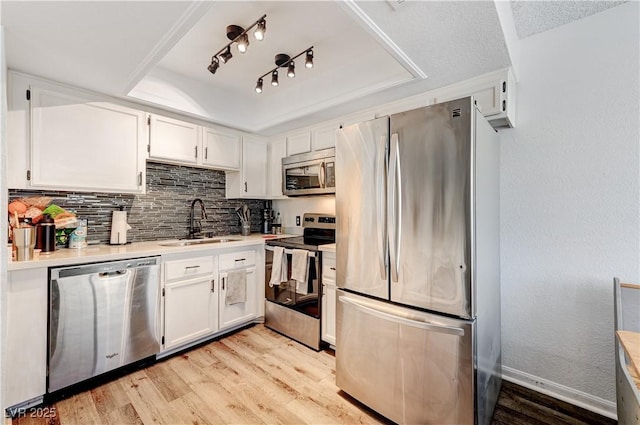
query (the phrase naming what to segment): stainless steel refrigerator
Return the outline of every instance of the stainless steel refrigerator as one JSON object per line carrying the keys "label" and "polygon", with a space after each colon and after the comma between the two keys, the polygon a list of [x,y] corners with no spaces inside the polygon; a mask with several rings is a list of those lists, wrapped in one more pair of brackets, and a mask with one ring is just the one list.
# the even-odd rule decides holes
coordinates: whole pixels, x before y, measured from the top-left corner
{"label": "stainless steel refrigerator", "polygon": [[501,384],[499,241],[499,148],[496,132],[477,110],[471,96],[353,125],[339,130],[336,145],[337,283],[338,287],[336,359],[337,386],[369,407],[397,423],[424,424],[489,424]]}

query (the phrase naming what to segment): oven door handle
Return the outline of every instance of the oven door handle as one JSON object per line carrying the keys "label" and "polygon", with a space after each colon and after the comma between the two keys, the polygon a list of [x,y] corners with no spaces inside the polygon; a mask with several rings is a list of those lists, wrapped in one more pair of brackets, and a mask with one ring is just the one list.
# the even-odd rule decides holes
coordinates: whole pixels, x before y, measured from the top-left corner
{"label": "oven door handle", "polygon": [[[308,251],[308,256],[311,257],[315,257],[317,256],[317,252],[312,251]],[[285,254],[293,254],[293,249],[291,249],[285,248],[284,251]],[[265,249],[269,251],[274,251],[274,247],[273,246],[265,245]]]}

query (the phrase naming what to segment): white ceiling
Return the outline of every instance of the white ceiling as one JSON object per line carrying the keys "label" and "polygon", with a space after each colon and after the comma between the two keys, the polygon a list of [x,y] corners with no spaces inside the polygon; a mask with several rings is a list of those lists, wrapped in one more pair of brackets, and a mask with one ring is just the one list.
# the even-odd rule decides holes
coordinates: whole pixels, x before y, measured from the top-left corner
{"label": "white ceiling", "polygon": [[[6,56],[9,68],[68,84],[161,107],[239,129],[266,134],[272,134],[440,87],[511,65],[495,5],[493,1],[241,1],[12,1],[2,0],[0,17],[5,33]],[[560,2],[513,1],[511,5],[519,37],[525,37],[583,17],[623,2],[564,1]],[[252,41],[245,55],[233,50],[234,57],[213,75],[206,70],[212,55],[226,44],[225,27],[230,24],[247,26],[266,13],[267,30],[264,42]],[[305,69],[301,59],[296,62],[296,78],[290,79],[280,72],[280,86],[274,89],[265,78],[264,92],[256,95],[254,88],[257,78],[274,67],[274,54],[279,53],[296,54],[314,45],[315,63],[314,69]]]}

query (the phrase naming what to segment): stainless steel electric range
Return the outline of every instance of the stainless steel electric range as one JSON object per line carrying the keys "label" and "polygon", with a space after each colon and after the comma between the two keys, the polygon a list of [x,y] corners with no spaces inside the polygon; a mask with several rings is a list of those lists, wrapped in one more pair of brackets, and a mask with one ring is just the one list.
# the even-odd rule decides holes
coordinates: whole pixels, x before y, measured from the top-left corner
{"label": "stainless steel electric range", "polygon": [[[336,225],[335,216],[320,214],[312,214],[308,213],[303,216],[303,236],[271,240],[266,243],[265,290],[266,295],[265,318],[265,325],[274,330],[316,350],[321,348],[321,330],[320,326],[322,289],[321,272],[321,254],[319,247],[324,244],[335,243],[335,231]],[[292,267],[294,250],[307,250],[307,278],[306,282],[297,281],[291,278]],[[271,278],[273,268],[274,250],[277,246],[284,249],[283,256],[286,256],[286,280],[274,283]]]}

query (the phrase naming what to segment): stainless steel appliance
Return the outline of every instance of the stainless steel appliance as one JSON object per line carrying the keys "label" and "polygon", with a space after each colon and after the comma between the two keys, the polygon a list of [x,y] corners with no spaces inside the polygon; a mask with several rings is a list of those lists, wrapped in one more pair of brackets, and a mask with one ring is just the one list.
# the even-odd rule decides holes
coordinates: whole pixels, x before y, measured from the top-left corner
{"label": "stainless steel appliance", "polygon": [[282,159],[283,187],[283,194],[287,196],[316,195],[335,193],[335,148],[308,153],[293,155]]}
{"label": "stainless steel appliance", "polygon": [[48,392],[52,392],[125,365],[154,355],[160,351],[160,257],[146,258],[50,269],[50,277],[48,379]]}
{"label": "stainless steel appliance", "polygon": [[499,244],[499,151],[496,133],[474,106],[473,98],[467,97],[350,126],[339,131],[336,145],[337,277],[338,292],[336,358],[336,380],[339,387],[373,409],[397,423],[446,424],[489,424],[501,384]]}
{"label": "stainless steel appliance", "polygon": [[[303,215],[303,224],[304,232],[302,236],[270,240],[266,242],[265,289],[266,294],[265,317],[265,326],[277,331],[316,350],[320,350],[321,342],[321,330],[320,326],[322,289],[321,274],[321,253],[318,248],[322,245],[335,242],[336,220],[335,216],[308,213]],[[296,281],[291,278],[292,255],[294,249],[306,250],[308,257],[307,272],[308,280],[305,290],[301,291]],[[287,272],[288,280],[276,285],[270,285],[275,247],[282,247],[287,258],[288,268]]]}

